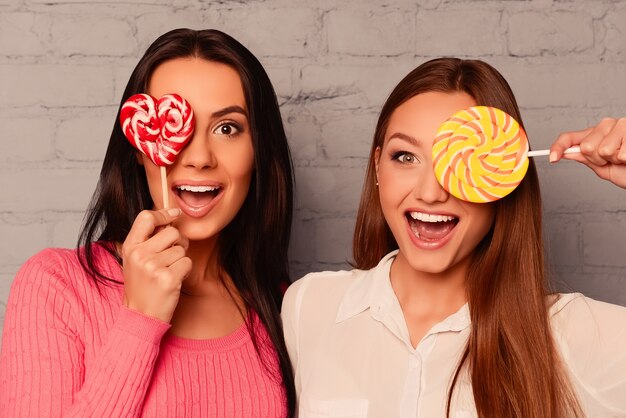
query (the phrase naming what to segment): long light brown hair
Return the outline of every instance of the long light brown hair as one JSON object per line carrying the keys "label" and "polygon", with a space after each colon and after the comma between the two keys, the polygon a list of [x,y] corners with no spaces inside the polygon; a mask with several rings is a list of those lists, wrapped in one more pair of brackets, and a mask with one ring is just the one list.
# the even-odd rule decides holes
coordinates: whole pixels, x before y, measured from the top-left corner
{"label": "long light brown hair", "polygon": [[[583,416],[565,371],[551,334],[546,296],[549,292],[544,265],[540,193],[535,165],[531,159],[527,175],[514,192],[494,203],[495,219],[491,229],[474,251],[467,277],[468,299],[472,325],[468,342],[452,380],[448,394],[447,411],[449,416],[454,389],[462,369],[466,366],[472,381],[474,399],[479,417],[507,417],[534,418]],[[440,58],[424,63],[406,76],[395,88],[383,106],[376,128],[356,224],[353,246],[354,265],[358,268],[369,269],[375,266],[384,255],[398,247],[382,213],[375,176],[375,149],[382,145],[390,118],[395,109],[415,95],[431,91],[468,93],[479,105],[496,107],[511,115],[523,126],[518,106],[507,82],[493,67],[481,61]]]}

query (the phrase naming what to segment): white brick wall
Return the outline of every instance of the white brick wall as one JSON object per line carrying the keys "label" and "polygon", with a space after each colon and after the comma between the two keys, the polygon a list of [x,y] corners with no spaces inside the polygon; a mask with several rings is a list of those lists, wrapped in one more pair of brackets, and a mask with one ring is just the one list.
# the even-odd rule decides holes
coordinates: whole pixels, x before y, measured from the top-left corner
{"label": "white brick wall", "polygon": [[[175,27],[214,28],[226,31],[248,46],[264,63],[276,87],[295,161],[297,180],[296,212],[290,253],[294,278],[315,269],[345,268],[350,257],[350,240],[371,138],[380,106],[396,83],[411,69],[428,59],[443,55],[485,59],[506,76],[518,97],[529,134],[535,146],[547,146],[561,130],[582,128],[607,115],[626,115],[626,1],[476,0],[447,1],[357,0],[187,0],[130,2],[126,0],[0,0],[0,221],[0,327],[12,276],[27,257],[47,246],[73,246],[86,204],[92,193],[122,91],[137,60],[155,36]],[[597,298],[626,305],[626,193],[599,180],[585,168],[568,162],[554,166],[539,162],[546,216],[546,236],[552,274],[561,289],[582,291]]]}

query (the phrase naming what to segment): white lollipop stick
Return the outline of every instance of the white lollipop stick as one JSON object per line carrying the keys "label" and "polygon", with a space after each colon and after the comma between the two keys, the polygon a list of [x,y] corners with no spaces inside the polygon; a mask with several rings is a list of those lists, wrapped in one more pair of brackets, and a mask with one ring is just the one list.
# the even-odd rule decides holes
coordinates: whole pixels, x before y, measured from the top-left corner
{"label": "white lollipop stick", "polygon": [[163,197],[164,209],[168,209],[169,207],[169,195],[167,185],[167,176],[166,167],[161,165],[160,170],[161,175],[162,195]]}
{"label": "white lollipop stick", "polygon": [[[542,156],[546,156],[550,154],[550,150],[546,149],[547,150],[540,150],[532,151],[528,152],[527,156],[530,157]],[[579,153],[580,153],[580,148],[579,146],[575,146],[569,148],[564,151],[564,154]]]}

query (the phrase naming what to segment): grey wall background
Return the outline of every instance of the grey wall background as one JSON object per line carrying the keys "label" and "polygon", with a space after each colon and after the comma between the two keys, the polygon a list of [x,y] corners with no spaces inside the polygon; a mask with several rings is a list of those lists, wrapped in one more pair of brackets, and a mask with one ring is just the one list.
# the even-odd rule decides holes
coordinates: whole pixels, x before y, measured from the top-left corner
{"label": "grey wall background", "polygon": [[[93,190],[122,92],[132,69],[147,46],[160,34],[177,27],[218,28],[236,37],[260,58],[276,87],[296,167],[297,195],[291,258],[294,279],[312,270],[345,268],[350,257],[351,236],[372,134],[380,106],[393,87],[409,70],[429,59],[444,55],[484,59],[500,70],[512,85],[521,107],[533,148],[548,147],[560,131],[584,128],[605,116],[626,116],[626,1],[510,0],[506,1],[278,0],[162,1],[0,0],[0,328],[11,283],[18,268],[28,257],[47,246],[73,247],[87,202]],[[626,191],[600,181],[588,169],[570,162],[551,166],[543,160],[538,165],[543,186],[548,254],[555,279],[562,290],[574,290],[602,300],[626,305]]]}

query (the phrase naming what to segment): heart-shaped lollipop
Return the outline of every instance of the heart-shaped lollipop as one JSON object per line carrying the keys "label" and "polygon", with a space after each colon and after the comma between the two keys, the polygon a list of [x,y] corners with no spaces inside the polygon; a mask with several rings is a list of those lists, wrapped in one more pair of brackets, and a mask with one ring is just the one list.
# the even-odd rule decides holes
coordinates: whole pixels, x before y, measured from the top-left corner
{"label": "heart-shaped lollipop", "polygon": [[132,96],[123,104],[120,114],[120,121],[122,129],[126,137],[133,146],[150,158],[154,164],[161,167],[161,178],[164,209],[169,207],[168,192],[165,166],[173,164],[177,156],[187,142],[191,139],[195,125],[193,110],[187,101],[178,94],[166,94],[158,100],[147,94],[137,94]]}
{"label": "heart-shaped lollipop", "polygon": [[167,94],[161,97],[158,101],[153,97],[147,94],[137,94],[132,96],[123,104],[120,114],[120,121],[124,134],[132,145],[147,156],[158,166],[164,166],[173,164],[178,154],[192,136],[195,124],[193,110],[187,101],[178,94]]}

